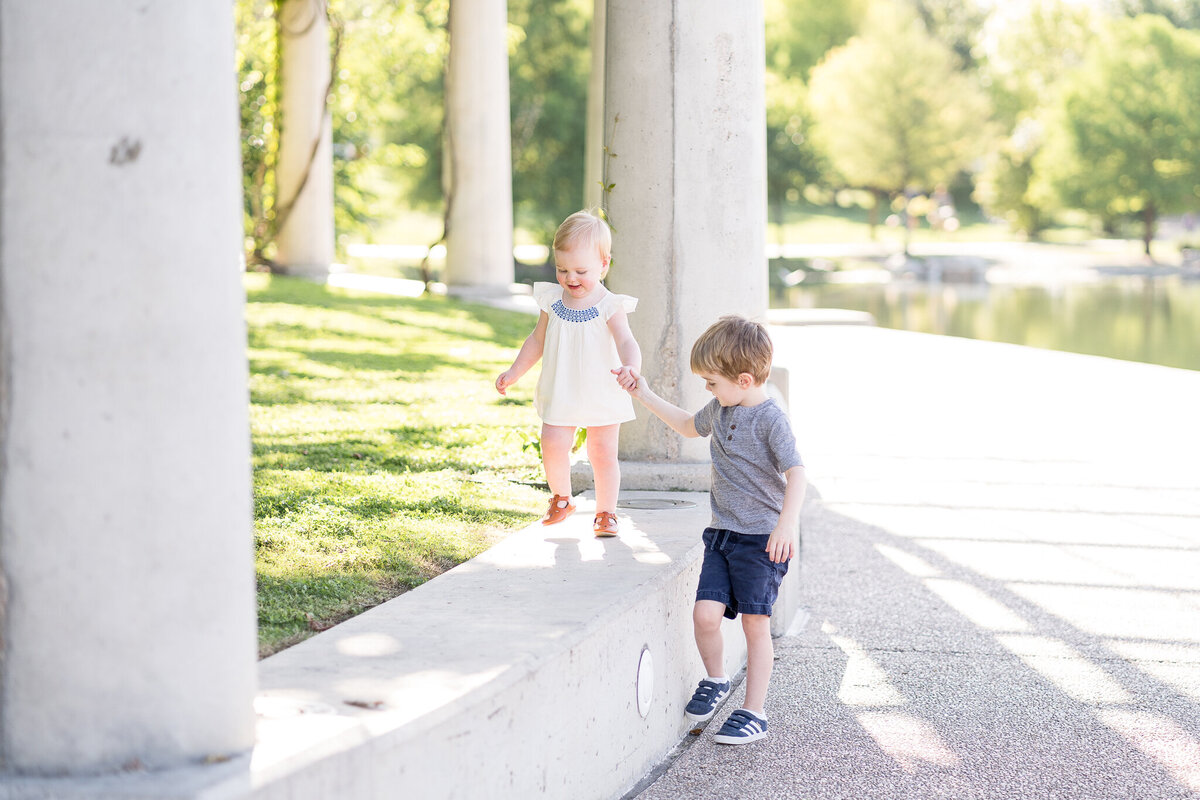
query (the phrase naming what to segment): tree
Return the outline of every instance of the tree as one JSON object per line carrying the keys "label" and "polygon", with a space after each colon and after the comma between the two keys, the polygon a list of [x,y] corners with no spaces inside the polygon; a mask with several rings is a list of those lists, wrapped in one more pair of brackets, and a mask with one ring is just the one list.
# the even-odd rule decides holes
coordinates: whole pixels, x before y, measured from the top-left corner
{"label": "tree", "polygon": [[829,171],[829,166],[812,141],[813,116],[807,104],[807,89],[801,80],[783,78],[769,71],[766,76],[766,111],[767,189],[769,208],[775,223],[782,226],[785,201],[798,199],[799,193],[809,184],[822,182]]}
{"label": "tree", "polygon": [[1009,133],[988,156],[973,197],[990,213],[1007,218],[1011,227],[1035,239],[1048,222],[1054,198],[1032,182],[1034,160],[1043,144],[1047,110],[1057,99],[1062,76],[1082,62],[1087,45],[1094,36],[1094,18],[1089,7],[1060,0],[1027,0],[1007,3],[994,9],[983,32],[980,61],[998,122]]}
{"label": "tree", "polygon": [[1193,111],[1200,106],[1200,33],[1178,29],[1163,17],[1147,15],[1112,21],[1088,50],[1084,63],[1068,77],[1046,144],[1033,165],[1038,178],[1047,182],[1068,204],[1107,217],[1138,215],[1142,219],[1144,251],[1148,257],[1158,215],[1193,209],[1200,199],[1200,120]]}
{"label": "tree", "polygon": [[767,71],[765,79],[767,172],[768,203],[776,224],[782,224],[784,203],[791,197],[797,197],[809,183],[822,183],[830,168],[813,142],[812,129],[814,120],[807,101],[807,83],[811,70],[831,48],[845,43],[856,31],[867,4],[867,0],[848,0],[832,4],[824,0],[769,0],[765,3]]}
{"label": "tree", "polygon": [[277,88],[278,52],[274,14],[275,4],[269,0],[241,0],[235,5],[236,45],[242,158],[245,246],[248,263],[254,263],[273,238],[275,171],[280,113]]}
{"label": "tree", "polygon": [[591,0],[509,0],[510,46],[510,77],[514,211],[518,224],[549,245],[558,224],[571,213],[579,210],[584,171],[587,86],[590,58]]}
{"label": "tree", "polygon": [[930,35],[944,43],[954,55],[956,67],[964,70],[973,69],[976,65],[976,40],[988,14],[984,4],[976,0],[910,0]]}
{"label": "tree", "polygon": [[[396,5],[365,0],[330,0],[326,7],[332,22],[331,58],[335,69],[329,100],[333,131],[335,226],[340,238],[348,234],[368,234],[373,225],[395,213],[400,193],[415,207],[440,204],[440,140],[442,109],[442,66],[446,48],[445,21],[447,0]],[[275,205],[288,199],[275,197],[275,171],[280,123],[278,100],[278,0],[236,0],[235,9],[242,137],[243,178],[248,262],[270,263],[272,241],[279,223]]]}
{"label": "tree", "polygon": [[860,22],[866,14],[869,0],[843,0],[833,3],[823,0],[766,0],[764,7],[767,72],[781,77],[807,82],[811,71],[832,48],[842,45],[858,31]]}
{"label": "tree", "polygon": [[874,4],[861,34],[830,53],[812,73],[810,102],[817,118],[815,132],[822,147],[847,185],[871,190],[877,195],[897,195],[908,189],[928,189],[951,178],[981,152],[983,128],[988,115],[986,102],[969,77],[955,69],[953,57],[946,46],[931,37],[909,6],[893,1]]}
{"label": "tree", "polygon": [[1165,17],[1176,27],[1193,29],[1200,28],[1200,0],[1109,0],[1108,3],[1116,13],[1134,17],[1144,14],[1153,14]]}

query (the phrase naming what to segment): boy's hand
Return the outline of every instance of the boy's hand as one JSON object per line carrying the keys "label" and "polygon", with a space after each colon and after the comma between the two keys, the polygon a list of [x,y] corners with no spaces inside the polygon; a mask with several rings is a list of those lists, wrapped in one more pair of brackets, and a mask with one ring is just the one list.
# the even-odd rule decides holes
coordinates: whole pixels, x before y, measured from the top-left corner
{"label": "boy's hand", "polygon": [[495,382],[495,387],[499,394],[505,396],[507,388],[515,383],[517,379],[510,376],[510,371],[507,370],[498,376]]}
{"label": "boy's hand", "polygon": [[619,385],[623,388],[636,396],[640,380],[640,376],[634,368],[627,365],[625,365],[617,369],[610,370],[614,374]]}
{"label": "boy's hand", "polygon": [[797,542],[795,532],[777,526],[769,538],[766,549],[771,561],[777,563],[784,563],[790,560],[795,554]]}

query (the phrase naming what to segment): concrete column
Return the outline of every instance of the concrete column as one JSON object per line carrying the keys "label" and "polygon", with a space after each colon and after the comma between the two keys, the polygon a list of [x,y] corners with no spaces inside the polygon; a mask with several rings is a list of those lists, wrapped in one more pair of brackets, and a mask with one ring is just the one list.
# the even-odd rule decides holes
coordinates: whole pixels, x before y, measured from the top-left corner
{"label": "concrete column", "polygon": [[245,341],[241,258],[242,224],[232,12],[229,3],[150,3],[141,0],[0,2],[0,772],[73,775],[129,767],[159,768],[245,751],[253,745],[256,650]]}
{"label": "concrete column", "polygon": [[[696,410],[711,398],[689,368],[690,349],[697,336],[722,314],[735,313],[763,319],[768,304],[764,240],[766,223],[764,73],[764,25],[761,0],[645,3],[634,0],[608,0],[605,139],[618,157],[608,159],[609,182],[615,184],[607,202],[614,233],[614,259],[607,283],[613,291],[637,296],[641,303],[629,320],[643,352],[645,375],[660,395],[689,410]],[[641,408],[636,422],[623,425],[620,454],[625,461],[695,462],[708,460],[707,440],[684,440]]]}
{"label": "concrete column", "polygon": [[446,90],[447,138],[445,144],[447,176],[448,227],[445,282],[450,294],[461,296],[495,296],[508,294],[514,279],[511,144],[507,42],[507,9],[505,0],[450,0],[450,47]]}
{"label": "concrete column", "polygon": [[604,196],[602,189],[605,156],[603,151],[604,141],[604,93],[606,21],[607,0],[594,0],[593,16],[590,36],[591,50],[591,63],[588,86],[585,139],[584,208],[593,209],[603,206]]}
{"label": "concrete column", "polygon": [[331,117],[326,108],[326,97],[330,87],[331,54],[325,0],[287,0],[279,10],[282,96],[281,101],[282,123],[277,174],[277,214],[286,216],[276,238],[277,260],[286,273],[324,279],[335,257]]}

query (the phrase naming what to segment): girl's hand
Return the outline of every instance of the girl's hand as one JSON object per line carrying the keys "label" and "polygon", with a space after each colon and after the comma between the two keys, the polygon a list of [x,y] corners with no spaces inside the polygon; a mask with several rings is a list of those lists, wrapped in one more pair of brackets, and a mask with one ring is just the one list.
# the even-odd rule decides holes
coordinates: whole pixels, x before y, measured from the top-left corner
{"label": "girl's hand", "polygon": [[505,396],[507,388],[515,383],[517,379],[510,377],[510,371],[507,370],[498,376],[495,382],[495,387],[500,395]]}
{"label": "girl's hand", "polygon": [[626,365],[619,368],[611,370],[620,386],[632,394],[636,394],[640,380],[640,376],[634,368]]}

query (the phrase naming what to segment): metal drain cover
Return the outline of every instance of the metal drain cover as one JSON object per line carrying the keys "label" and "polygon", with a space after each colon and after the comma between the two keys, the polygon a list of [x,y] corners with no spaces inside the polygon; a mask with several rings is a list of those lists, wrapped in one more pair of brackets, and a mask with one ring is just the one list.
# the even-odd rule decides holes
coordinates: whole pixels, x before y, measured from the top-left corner
{"label": "metal drain cover", "polygon": [[619,501],[617,505],[621,508],[648,510],[660,510],[692,508],[696,506],[696,502],[685,500],[677,500],[654,498],[636,498]]}

